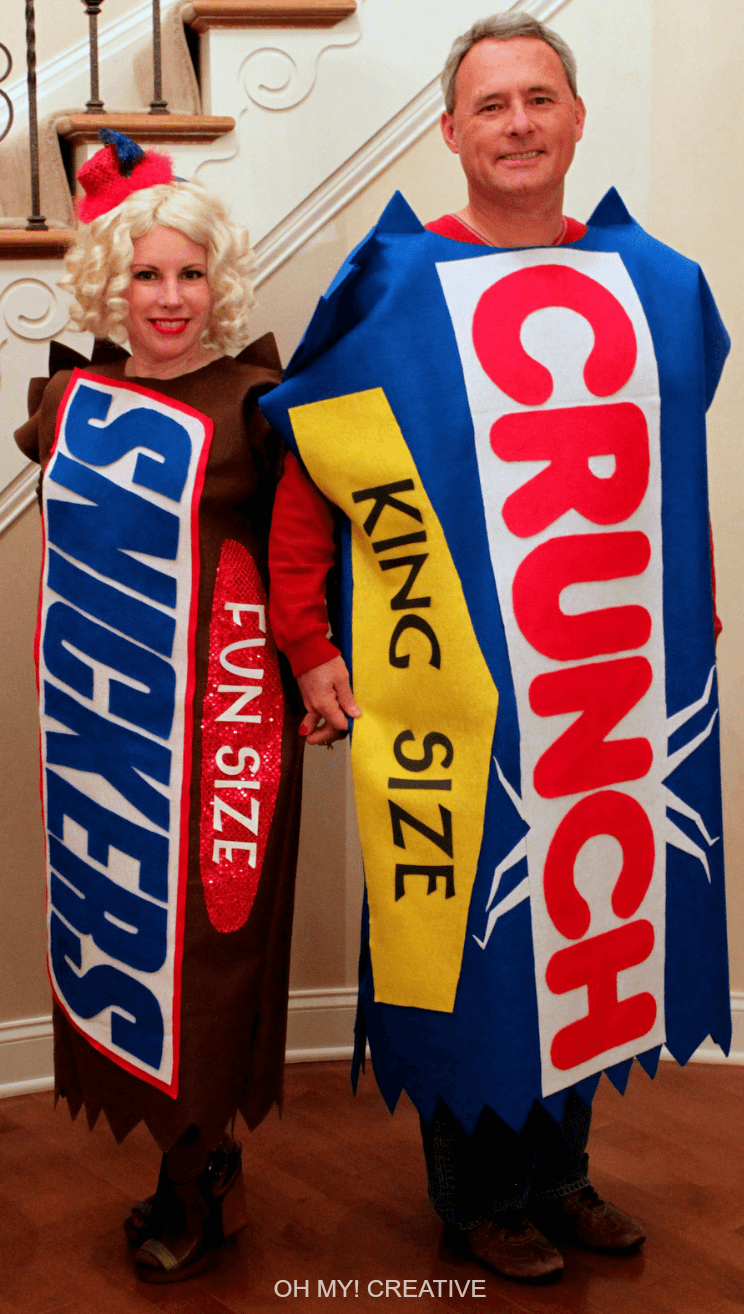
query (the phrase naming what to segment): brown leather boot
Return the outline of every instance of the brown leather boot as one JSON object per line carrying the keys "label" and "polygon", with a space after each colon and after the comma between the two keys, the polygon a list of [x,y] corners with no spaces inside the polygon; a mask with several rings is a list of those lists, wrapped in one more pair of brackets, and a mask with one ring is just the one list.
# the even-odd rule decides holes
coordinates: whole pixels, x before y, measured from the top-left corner
{"label": "brown leather boot", "polygon": [[559,1252],[534,1226],[527,1218],[515,1211],[493,1220],[487,1220],[477,1228],[465,1233],[465,1240],[472,1257],[500,1275],[525,1282],[542,1283],[557,1279],[563,1270],[564,1262]]}
{"label": "brown leather boot", "polygon": [[554,1241],[572,1243],[603,1254],[633,1254],[646,1239],[642,1224],[612,1204],[601,1199],[592,1185],[565,1196],[557,1197],[528,1207],[530,1217],[537,1227]]}

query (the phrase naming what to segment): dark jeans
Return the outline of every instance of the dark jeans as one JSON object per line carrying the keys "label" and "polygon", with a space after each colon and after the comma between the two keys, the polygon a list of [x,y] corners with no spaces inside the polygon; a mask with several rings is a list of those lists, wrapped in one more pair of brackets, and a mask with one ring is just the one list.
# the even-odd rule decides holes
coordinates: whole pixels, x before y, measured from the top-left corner
{"label": "dark jeans", "polygon": [[508,1210],[524,1211],[530,1204],[577,1191],[588,1184],[586,1147],[592,1111],[571,1091],[561,1126],[539,1104],[534,1105],[521,1133],[516,1133],[490,1110],[485,1108],[472,1134],[468,1135],[441,1101],[431,1122],[420,1121],[431,1202],[444,1223],[466,1231]]}

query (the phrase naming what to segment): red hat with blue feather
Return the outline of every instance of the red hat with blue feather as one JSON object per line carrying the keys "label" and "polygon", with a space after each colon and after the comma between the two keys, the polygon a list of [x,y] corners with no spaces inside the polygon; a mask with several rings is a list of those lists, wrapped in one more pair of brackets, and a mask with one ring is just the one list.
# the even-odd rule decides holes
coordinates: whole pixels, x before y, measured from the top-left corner
{"label": "red hat with blue feather", "polygon": [[104,144],[79,170],[77,177],[86,194],[76,202],[76,213],[80,221],[87,224],[119,205],[132,193],[153,186],[181,180],[175,178],[171,158],[165,154],[151,150],[146,151],[125,135],[105,128],[100,131],[100,137]]}

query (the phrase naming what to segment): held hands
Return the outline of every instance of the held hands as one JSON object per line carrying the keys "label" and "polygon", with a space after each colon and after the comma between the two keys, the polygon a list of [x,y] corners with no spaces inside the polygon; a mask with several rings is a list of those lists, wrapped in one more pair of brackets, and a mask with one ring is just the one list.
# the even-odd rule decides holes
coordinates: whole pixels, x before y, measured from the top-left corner
{"label": "held hands", "polygon": [[357,718],[362,714],[352,694],[347,666],[340,655],[331,660],[313,668],[297,678],[307,713],[299,729],[308,744],[330,744],[348,734],[347,717]]}

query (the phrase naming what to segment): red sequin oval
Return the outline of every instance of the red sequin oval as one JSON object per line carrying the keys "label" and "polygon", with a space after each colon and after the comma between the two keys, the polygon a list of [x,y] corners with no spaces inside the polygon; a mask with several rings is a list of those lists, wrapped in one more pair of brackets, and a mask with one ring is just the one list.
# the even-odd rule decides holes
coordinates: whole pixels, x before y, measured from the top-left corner
{"label": "red sequin oval", "polygon": [[247,921],[258,887],[281,774],[281,748],[284,701],[276,648],[268,628],[266,596],[256,563],[243,545],[228,539],[223,545],[218,566],[210,626],[208,676],[202,721],[201,820],[200,867],[208,915],[213,926],[222,933],[237,930]]}

